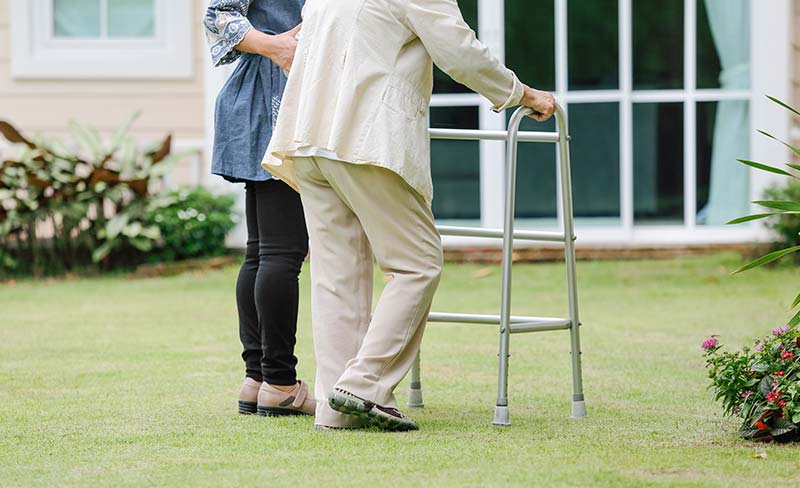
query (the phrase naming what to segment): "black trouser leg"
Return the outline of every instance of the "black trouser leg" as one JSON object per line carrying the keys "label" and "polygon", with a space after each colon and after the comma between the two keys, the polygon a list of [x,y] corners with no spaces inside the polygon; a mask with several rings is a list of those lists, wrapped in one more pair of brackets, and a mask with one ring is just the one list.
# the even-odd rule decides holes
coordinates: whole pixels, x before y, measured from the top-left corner
{"label": "black trouser leg", "polygon": [[[251,249],[251,239],[248,237],[248,250],[237,287],[237,299],[246,301],[248,294],[253,304],[252,308],[247,304],[239,306],[241,323],[243,309],[248,319],[253,316],[250,312],[255,308],[261,349],[260,364],[261,380],[277,385],[291,385],[296,383],[296,359],[294,352],[298,306],[298,277],[308,249],[308,238],[299,195],[284,183],[275,179],[264,182],[247,183],[248,229],[251,225],[251,215],[255,215],[257,239],[257,252]],[[250,348],[243,339],[248,373],[251,369]],[[255,281],[241,280],[242,274],[250,275],[255,268]],[[250,338],[250,320],[245,320]],[[254,235],[248,230],[249,236]]]}
{"label": "black trouser leg", "polygon": [[239,273],[236,286],[236,298],[239,321],[239,334],[243,349],[242,355],[246,368],[246,376],[258,381],[262,381],[262,374],[261,361],[263,353],[261,342],[261,336],[254,292],[259,263],[259,239],[255,188],[249,182],[245,186],[246,195],[245,200],[245,212],[247,232],[247,240],[245,258]]}

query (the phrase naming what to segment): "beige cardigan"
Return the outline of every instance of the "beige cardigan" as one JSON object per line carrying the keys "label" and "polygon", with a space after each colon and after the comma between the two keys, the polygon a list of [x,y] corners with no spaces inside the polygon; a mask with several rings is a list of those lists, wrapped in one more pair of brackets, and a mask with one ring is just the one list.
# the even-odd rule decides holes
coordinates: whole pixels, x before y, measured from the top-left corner
{"label": "beige cardigan", "polygon": [[304,9],[303,26],[294,62],[289,76],[276,126],[262,165],[269,171],[295,188],[291,155],[302,147],[314,147],[333,153],[346,162],[381,166],[396,172],[430,203],[433,193],[430,171],[428,108],[432,92],[432,61],[454,79],[488,98],[497,112],[519,103],[523,94],[523,86],[512,71],[503,66],[476,37],[464,20],[455,0],[308,0]]}

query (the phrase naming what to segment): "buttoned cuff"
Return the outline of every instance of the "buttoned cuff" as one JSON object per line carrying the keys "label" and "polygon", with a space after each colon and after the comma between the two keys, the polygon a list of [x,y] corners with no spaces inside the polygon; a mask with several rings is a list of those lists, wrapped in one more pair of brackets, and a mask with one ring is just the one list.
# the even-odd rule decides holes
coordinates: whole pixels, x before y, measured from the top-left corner
{"label": "buttoned cuff", "polygon": [[492,110],[495,112],[501,112],[510,107],[514,106],[519,105],[524,94],[524,86],[520,81],[515,74],[511,74],[513,75],[513,86],[512,91],[510,95],[506,101],[502,105],[493,107]]}

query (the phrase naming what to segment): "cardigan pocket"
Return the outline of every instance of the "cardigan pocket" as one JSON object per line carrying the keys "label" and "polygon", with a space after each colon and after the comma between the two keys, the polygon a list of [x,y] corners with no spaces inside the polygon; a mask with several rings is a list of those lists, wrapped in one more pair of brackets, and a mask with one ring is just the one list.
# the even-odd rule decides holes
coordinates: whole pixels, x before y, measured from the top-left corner
{"label": "cardigan pocket", "polygon": [[356,151],[358,159],[388,168],[403,177],[412,187],[417,188],[416,182],[420,179],[420,174],[428,171],[419,165],[424,162],[429,150],[427,129],[428,123],[426,101],[402,80],[393,78],[388,80],[384,86],[382,95],[368,120],[362,126],[363,132]]}
{"label": "cardigan pocket", "polygon": [[398,79],[393,79],[387,84],[382,97],[381,103],[391,110],[404,115],[411,120],[415,120],[426,115],[427,111],[425,100],[410,87],[404,85],[402,81]]}

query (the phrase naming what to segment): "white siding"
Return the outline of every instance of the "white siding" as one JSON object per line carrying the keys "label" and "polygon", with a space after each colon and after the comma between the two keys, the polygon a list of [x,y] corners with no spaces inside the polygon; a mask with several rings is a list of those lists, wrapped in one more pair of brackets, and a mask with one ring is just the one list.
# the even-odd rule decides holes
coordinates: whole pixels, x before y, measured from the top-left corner
{"label": "white siding", "polygon": [[[195,0],[190,14],[197,17],[192,35],[195,40],[193,51],[185,54],[193,58],[193,76],[190,80],[168,81],[144,81],[22,80],[13,80],[10,73],[9,2],[18,0],[0,0],[0,119],[8,120],[25,133],[44,132],[58,135],[64,133],[67,121],[73,119],[95,126],[107,135],[139,109],[143,113],[133,129],[134,135],[144,143],[158,140],[171,132],[178,148],[196,147],[202,153],[206,134],[205,91],[204,77],[205,69],[205,44],[200,26],[202,9],[207,0]],[[198,161],[192,159],[180,163],[172,180],[176,183],[191,183],[196,181]]]}

